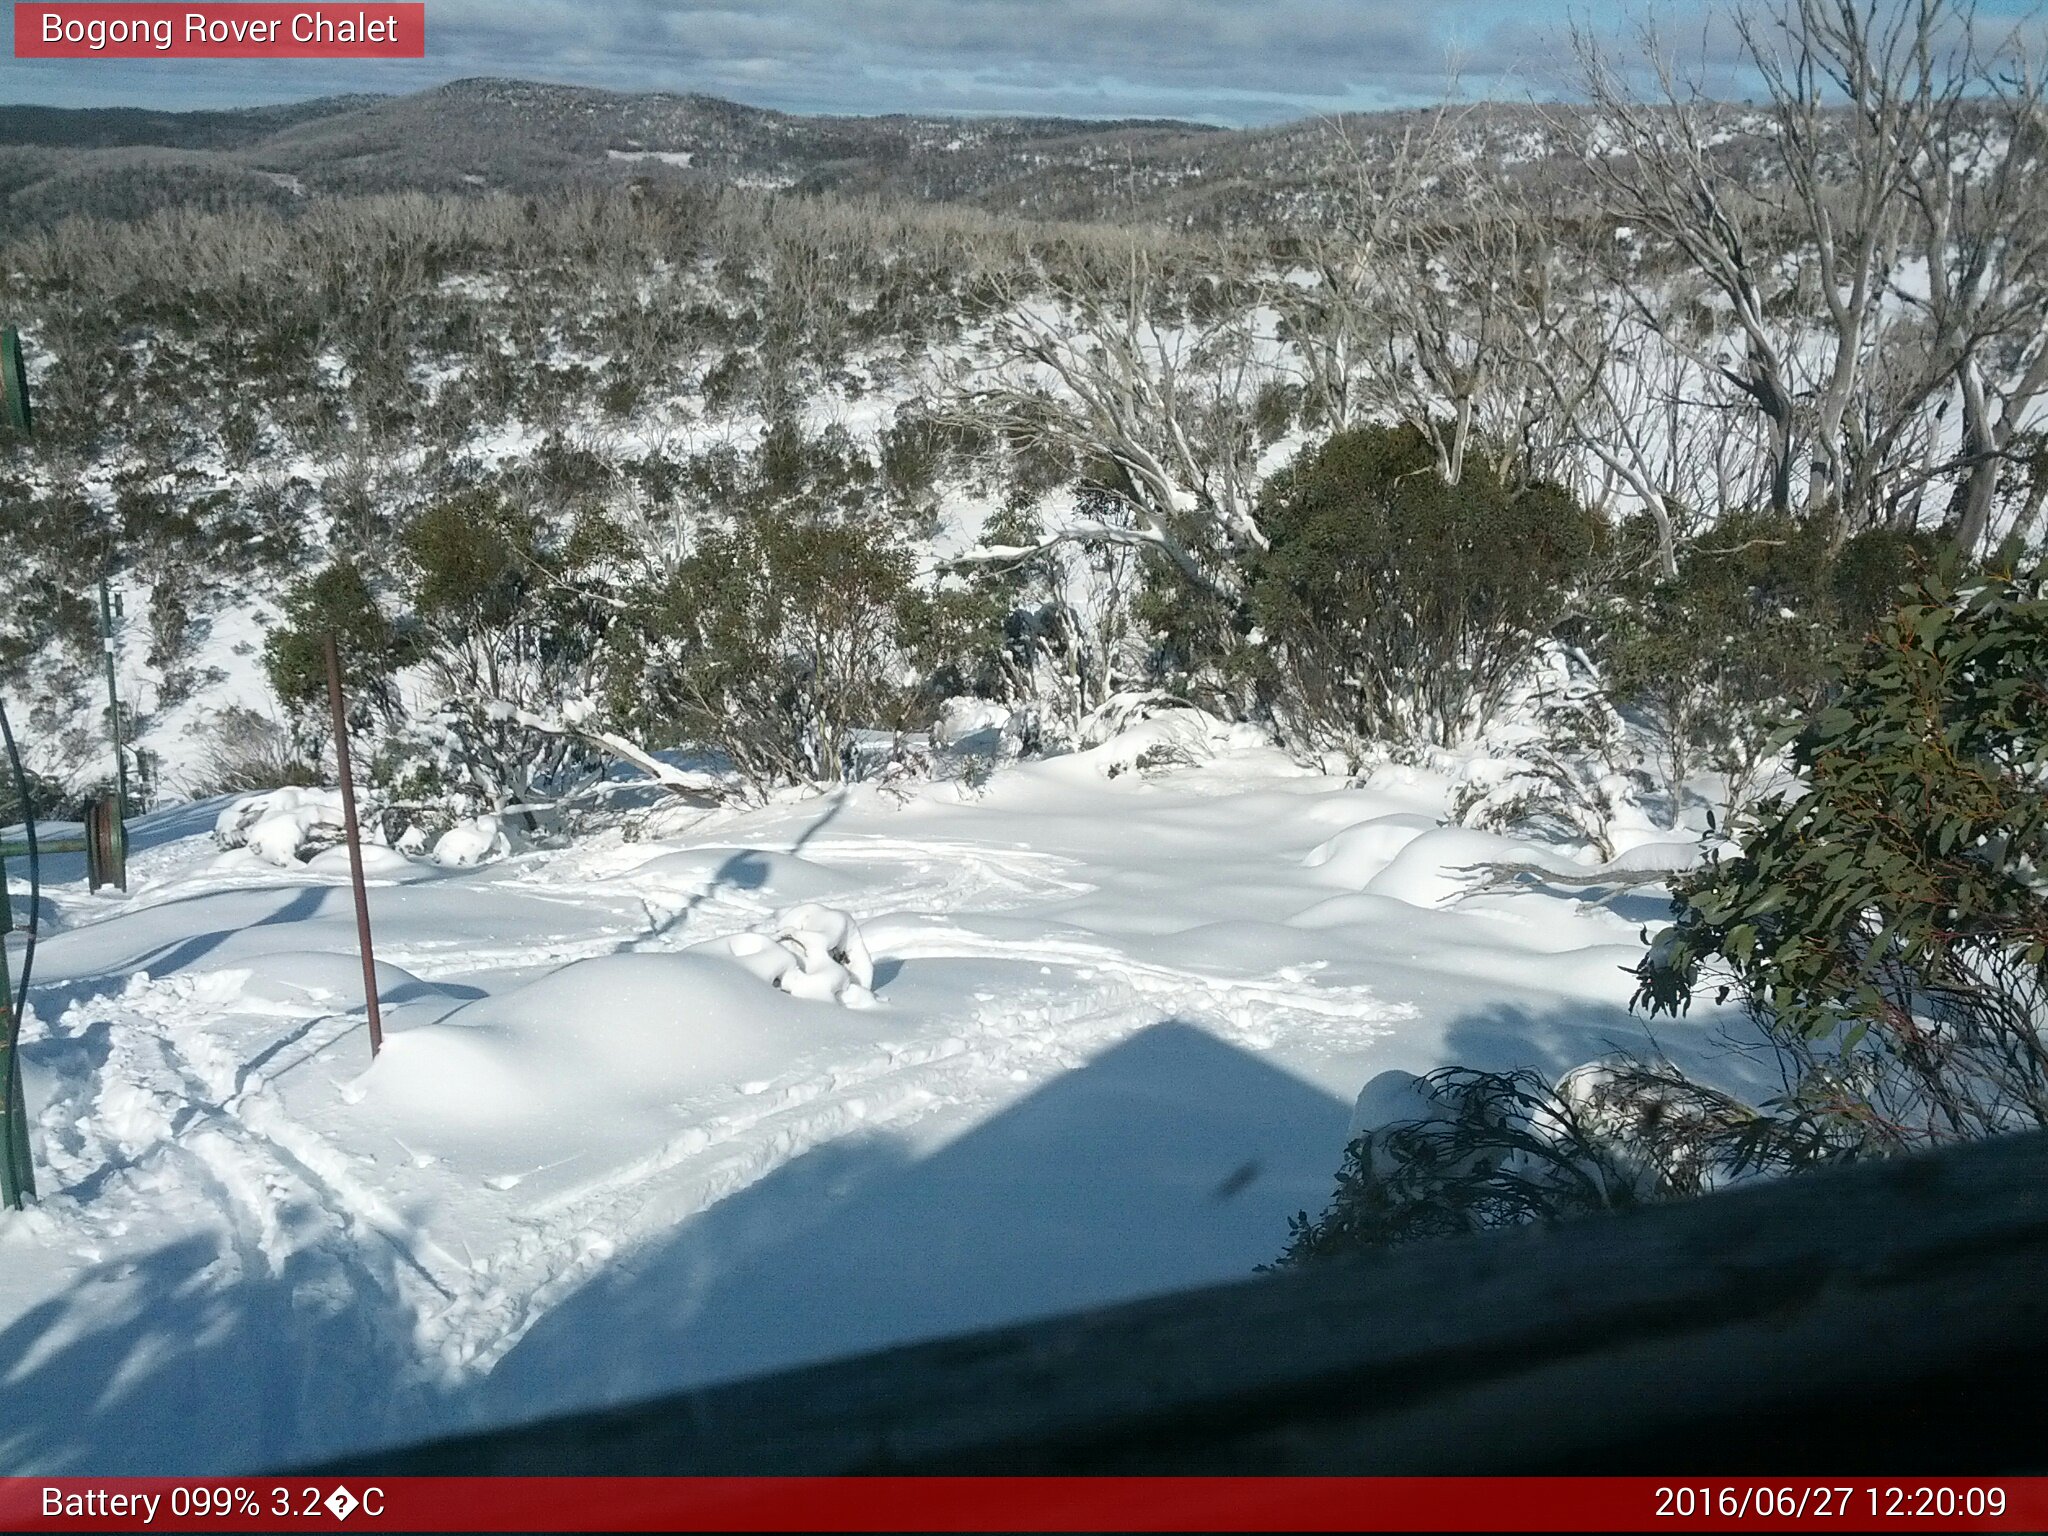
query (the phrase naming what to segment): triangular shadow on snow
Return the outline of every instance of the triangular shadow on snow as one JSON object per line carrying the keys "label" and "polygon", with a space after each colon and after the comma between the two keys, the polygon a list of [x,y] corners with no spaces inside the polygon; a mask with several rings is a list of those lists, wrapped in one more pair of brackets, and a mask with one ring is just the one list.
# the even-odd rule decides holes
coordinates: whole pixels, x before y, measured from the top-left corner
{"label": "triangular shadow on snow", "polygon": [[921,1158],[891,1136],[839,1140],[806,1153],[606,1270],[543,1317],[480,1385],[478,1409],[490,1421],[510,1421],[573,1405],[635,1400],[690,1385],[1250,1274],[1284,1246],[1289,1215],[1325,1205],[1343,1145],[1348,1105],[1194,1025],[1172,1020],[1143,1030]]}
{"label": "triangular shadow on snow", "polygon": [[0,1469],[11,1473],[220,1474],[261,1471],[768,1370],[776,1367],[1246,1275],[1285,1244],[1287,1216],[1325,1204],[1344,1138],[1344,1103],[1194,1025],[1171,1021],[1141,1031],[926,1154],[888,1134],[840,1137],[795,1158],[603,1270],[545,1314],[488,1376],[449,1390],[430,1386],[398,1250],[387,1242],[293,1248],[304,1217],[284,1206],[276,1252],[206,1234],[82,1269],[73,1284],[0,1327]]}

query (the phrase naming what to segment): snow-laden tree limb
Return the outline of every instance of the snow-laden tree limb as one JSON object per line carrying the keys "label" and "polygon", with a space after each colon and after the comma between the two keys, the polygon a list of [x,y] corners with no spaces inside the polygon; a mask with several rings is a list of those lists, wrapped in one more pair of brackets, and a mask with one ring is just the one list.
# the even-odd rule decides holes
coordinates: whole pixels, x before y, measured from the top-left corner
{"label": "snow-laden tree limb", "polygon": [[950,381],[948,416],[983,429],[993,426],[1019,442],[1041,446],[1101,476],[1103,491],[1128,509],[1138,532],[1091,523],[1081,536],[1095,542],[1142,543],[1165,554],[1195,583],[1214,589],[1226,581],[1200,553],[1207,543],[1235,550],[1263,550],[1267,542],[1253,512],[1258,489],[1257,438],[1250,419],[1260,386],[1281,376],[1271,346],[1253,324],[1243,272],[1227,262],[1207,284],[1240,291],[1219,296],[1201,285],[1202,306],[1175,291],[1147,253],[1136,251],[1100,270],[1002,284],[987,344],[992,361]]}
{"label": "snow-laden tree limb", "polygon": [[683,769],[662,761],[624,737],[569,719],[552,720],[501,702],[493,707],[504,712],[504,717],[536,733],[581,741],[643,772],[662,789],[698,804],[715,805],[729,798],[729,787],[714,775]]}

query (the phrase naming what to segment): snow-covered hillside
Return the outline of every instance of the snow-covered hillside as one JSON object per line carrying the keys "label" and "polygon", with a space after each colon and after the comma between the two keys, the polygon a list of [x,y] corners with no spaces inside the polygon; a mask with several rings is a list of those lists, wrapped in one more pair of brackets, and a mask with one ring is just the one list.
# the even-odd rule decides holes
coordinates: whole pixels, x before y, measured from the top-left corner
{"label": "snow-covered hillside", "polygon": [[[43,1202],[0,1221],[0,1472],[253,1470],[1243,1274],[1278,1254],[1292,1213],[1325,1204],[1359,1087],[1385,1068],[1530,1065],[1552,1075],[1645,1035],[1625,1009],[1639,926],[1662,911],[1661,892],[1640,887],[1597,905],[1559,886],[1474,895],[1474,864],[1564,854],[1440,824],[1450,786],[1421,770],[1383,769],[1363,788],[1309,771],[1233,729],[1157,718],[1094,750],[1001,770],[984,786],[863,787],[744,812],[663,812],[559,850],[519,852],[469,869],[383,860],[371,893],[388,1043],[371,1065],[346,879],[331,856],[283,869],[211,840],[220,802],[161,812],[138,827],[130,894],[87,898],[73,861],[53,860],[25,1054]],[[1745,1088],[1697,1017],[1658,1044],[1691,1070]],[[776,986],[768,948],[802,971],[845,965],[873,987]]]}

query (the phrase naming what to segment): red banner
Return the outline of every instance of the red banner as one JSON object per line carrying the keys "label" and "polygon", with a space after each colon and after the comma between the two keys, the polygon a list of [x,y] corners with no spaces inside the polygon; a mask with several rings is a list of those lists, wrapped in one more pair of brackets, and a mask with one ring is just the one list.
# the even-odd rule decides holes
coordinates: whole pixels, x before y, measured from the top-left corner
{"label": "red banner", "polygon": [[343,1479],[0,1478],[0,1531],[740,1531],[903,1532],[1096,1531],[1503,1531],[1785,1530],[2048,1530],[2048,1478],[906,1478],[357,1478]]}
{"label": "red banner", "polygon": [[219,3],[75,3],[17,3],[14,8],[14,54],[18,58],[412,58],[425,56],[425,3]]}

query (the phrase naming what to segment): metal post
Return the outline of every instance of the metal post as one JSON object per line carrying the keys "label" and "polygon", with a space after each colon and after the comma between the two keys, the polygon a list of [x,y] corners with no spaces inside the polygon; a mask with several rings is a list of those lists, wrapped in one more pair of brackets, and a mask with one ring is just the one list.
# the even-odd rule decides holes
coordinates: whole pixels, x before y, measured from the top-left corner
{"label": "metal post", "polygon": [[364,981],[366,1007],[373,1060],[381,1049],[382,1033],[370,923],[352,779],[340,661],[335,636],[330,632],[323,640],[337,762]]}
{"label": "metal post", "polygon": [[[0,858],[0,1202],[18,1211],[36,1194],[19,1049],[20,1020],[15,1011],[11,974],[5,951],[5,938],[13,928],[11,905],[7,898],[4,858]],[[17,330],[10,326],[0,330],[0,418],[25,437],[33,435],[33,419],[24,361]],[[36,848],[31,809],[24,795],[22,806],[27,852],[33,862]],[[4,736],[8,754],[18,771],[13,737],[0,710],[0,736]]]}
{"label": "metal post", "polygon": [[19,1211],[36,1193],[28,1130],[28,1120],[19,1057],[19,1023],[14,1014],[11,976],[4,945],[0,942],[0,1141],[0,1203]]}
{"label": "metal post", "polygon": [[126,766],[121,737],[121,725],[116,684],[116,651],[109,583],[103,578],[99,585],[99,593],[109,710],[110,730],[116,770],[116,786],[121,815],[125,818],[128,807]]}

